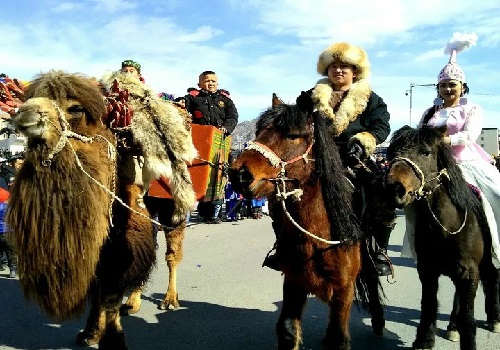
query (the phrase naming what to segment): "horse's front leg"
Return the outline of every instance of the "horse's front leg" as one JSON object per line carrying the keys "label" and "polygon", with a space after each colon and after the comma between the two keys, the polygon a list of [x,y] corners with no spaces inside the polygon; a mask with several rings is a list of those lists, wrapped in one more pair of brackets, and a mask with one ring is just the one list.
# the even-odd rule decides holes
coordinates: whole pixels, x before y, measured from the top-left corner
{"label": "horse's front leg", "polygon": [[302,286],[292,281],[287,277],[285,276],[283,287],[283,306],[276,326],[276,330],[278,338],[278,350],[298,350],[301,342],[301,320],[307,297],[307,292]]}
{"label": "horse's front leg", "polygon": [[465,276],[460,278],[455,281],[456,288],[459,295],[459,301],[460,303],[457,321],[457,325],[460,335],[460,348],[464,350],[476,350],[476,330],[477,328],[474,316],[474,303],[479,282],[479,273],[477,268],[468,271]]}
{"label": "horse's front leg", "polygon": [[435,342],[437,312],[438,310],[438,301],[437,296],[439,275],[434,272],[430,269],[425,270],[418,268],[419,277],[421,282],[422,289],[420,322],[417,331],[416,339],[413,344],[413,349],[432,349]]}
{"label": "horse's front leg", "polygon": [[330,309],[329,322],[324,340],[323,341],[323,346],[325,350],[349,350],[350,348],[349,322],[351,310],[355,294],[355,283],[353,282],[341,287],[337,286],[336,291],[334,291],[332,300],[329,303]]}
{"label": "horse's front leg", "polygon": [[123,293],[114,293],[107,295],[103,295],[103,303],[102,303],[105,315],[105,321],[104,332],[99,342],[98,350],[126,350],[128,349],[125,342],[125,336],[121,325],[120,314],[120,309]]}
{"label": "horse's front leg", "polygon": [[166,250],[165,259],[167,263],[169,271],[169,278],[168,287],[163,300],[158,307],[160,310],[174,310],[179,308],[180,306],[178,298],[177,285],[177,272],[178,266],[183,257],[183,242],[185,231],[185,223],[182,223],[181,225],[170,231],[165,231],[166,245]]}
{"label": "horse's front leg", "polygon": [[494,333],[500,333],[500,269],[496,269],[493,264],[489,264],[480,271],[481,275],[481,279],[485,296],[485,310],[487,317],[487,329]]}
{"label": "horse's front leg", "polygon": [[460,335],[459,333],[457,324],[458,320],[459,309],[460,305],[459,296],[456,290],[455,290],[453,302],[453,307],[452,311],[450,315],[450,319],[449,323],[447,327],[446,338],[451,341],[454,342],[458,342],[460,339]]}

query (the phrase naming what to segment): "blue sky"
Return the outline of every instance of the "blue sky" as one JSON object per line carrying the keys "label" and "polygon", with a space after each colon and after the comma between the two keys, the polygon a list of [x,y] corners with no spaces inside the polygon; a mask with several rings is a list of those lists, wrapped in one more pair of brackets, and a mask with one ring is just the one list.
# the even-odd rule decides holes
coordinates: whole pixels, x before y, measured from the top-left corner
{"label": "blue sky", "polygon": [[[458,55],[458,62],[465,72],[471,91],[469,99],[481,105],[485,111],[485,127],[500,128],[500,11],[497,0],[472,1],[468,0],[387,0],[383,1],[359,0],[355,2],[327,0],[302,1],[296,0],[80,0],[76,1],[48,0],[18,0],[2,2],[0,72],[28,81],[36,74],[53,68],[100,77],[108,71],[119,69],[121,60],[132,59],[140,62],[146,82],[156,90],[181,95],[191,86],[196,86],[198,73],[205,70],[215,70],[219,76],[219,86],[230,91],[240,114],[240,120],[253,119],[271,104],[271,93],[275,92],[286,102],[293,102],[300,91],[310,89],[320,77],[316,72],[317,59],[322,50],[333,42],[344,41],[363,46],[369,55],[372,66],[372,87],[388,104],[393,130],[410,123],[410,98],[404,94],[411,84],[435,84],[438,72],[449,60],[442,50],[454,32],[475,32],[479,38],[476,46]],[[423,111],[432,104],[435,94],[434,88],[415,86],[412,90],[412,125],[417,123]]]}

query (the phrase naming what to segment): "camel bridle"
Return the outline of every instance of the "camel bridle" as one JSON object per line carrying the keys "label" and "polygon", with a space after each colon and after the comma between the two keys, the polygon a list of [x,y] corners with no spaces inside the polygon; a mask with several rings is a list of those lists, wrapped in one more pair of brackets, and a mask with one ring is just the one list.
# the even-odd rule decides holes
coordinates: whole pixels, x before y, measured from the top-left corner
{"label": "camel bridle", "polygon": [[[75,158],[78,168],[92,181],[111,196],[111,200],[109,206],[109,221],[112,228],[113,226],[112,206],[115,200],[131,211],[146,218],[155,224],[161,227],[166,227],[164,225],[141,212],[131,207],[116,195],[116,167],[117,151],[116,142],[114,144],[104,136],[98,134],[93,137],[90,137],[73,132],[70,128],[70,125],[65,116],[64,112],[59,106],[56,101],[52,100],[51,101],[58,114],[58,118],[60,125],[59,127],[51,121],[46,112],[40,113],[40,119],[45,125],[49,124],[58,131],[60,135],[58,140],[53,148],[49,150],[48,156],[42,160],[43,167],[49,167],[52,163],[54,156],[63,150],[66,145],[69,147]],[[85,170],[75,150],[69,141],[70,137],[86,143],[92,143],[96,140],[100,140],[106,142],[108,147],[108,155],[112,168],[112,174],[109,186],[105,185],[95,178]]]}

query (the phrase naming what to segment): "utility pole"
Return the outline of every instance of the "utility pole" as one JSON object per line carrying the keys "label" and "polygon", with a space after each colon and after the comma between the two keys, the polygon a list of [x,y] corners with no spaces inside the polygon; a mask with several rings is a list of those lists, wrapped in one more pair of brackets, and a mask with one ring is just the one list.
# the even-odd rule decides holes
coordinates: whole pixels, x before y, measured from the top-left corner
{"label": "utility pole", "polygon": [[411,127],[412,113],[412,104],[413,88],[416,87],[434,87],[437,85],[435,84],[420,84],[410,83],[410,88],[404,92],[407,97],[409,94],[409,101],[410,99],[409,106],[409,123]]}

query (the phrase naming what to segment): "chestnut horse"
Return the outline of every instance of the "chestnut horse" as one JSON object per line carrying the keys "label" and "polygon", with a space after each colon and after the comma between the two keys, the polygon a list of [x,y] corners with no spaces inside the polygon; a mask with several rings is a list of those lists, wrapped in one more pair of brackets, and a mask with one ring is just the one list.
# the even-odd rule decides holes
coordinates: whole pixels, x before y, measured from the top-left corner
{"label": "chestnut horse", "polygon": [[418,257],[417,268],[422,287],[421,310],[421,317],[413,347],[417,349],[431,349],[434,345],[436,329],[438,278],[442,275],[450,277],[456,288],[454,307],[448,328],[449,334],[458,331],[460,336],[460,349],[466,350],[476,349],[476,325],[474,317],[474,300],[480,279],[484,287],[488,329],[500,332],[499,273],[493,266],[491,252],[491,238],[485,215],[478,197],[472,193],[452,155],[449,147],[442,142],[443,130],[430,128],[416,129],[405,126],[395,133],[388,149],[387,156],[390,164],[386,177],[387,192],[392,194],[394,201],[399,208],[407,207],[416,214],[415,231],[415,249]]}
{"label": "chestnut horse", "polygon": [[371,310],[376,310],[373,305],[378,305],[378,319],[372,322],[375,332],[381,334],[384,326],[383,312],[378,295],[378,277],[372,265],[372,286],[359,280],[362,263],[362,250],[363,235],[352,205],[353,190],[345,176],[338,151],[328,130],[325,118],[312,111],[312,100],[302,99],[307,105],[295,105],[279,104],[262,113],[257,122],[256,138],[231,165],[230,177],[234,187],[247,197],[266,196],[269,200],[273,225],[277,235],[276,248],[276,257],[284,276],[282,310],[276,327],[279,349],[298,349],[301,341],[301,318],[308,294],[314,294],[329,305],[330,311],[329,323],[323,343],[326,349],[350,349],[349,322],[351,309],[355,296],[367,303],[370,290],[376,293],[369,301]]}

